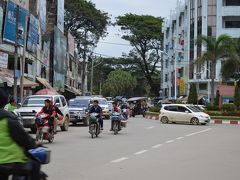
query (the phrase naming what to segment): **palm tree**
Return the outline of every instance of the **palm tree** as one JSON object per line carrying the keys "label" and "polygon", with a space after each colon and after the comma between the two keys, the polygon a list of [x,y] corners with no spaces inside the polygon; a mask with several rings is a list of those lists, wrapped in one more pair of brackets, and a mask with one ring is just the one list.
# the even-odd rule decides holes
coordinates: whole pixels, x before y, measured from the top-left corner
{"label": "palm tree", "polygon": [[231,78],[235,78],[236,81],[240,81],[240,38],[239,38],[235,40],[233,44],[235,52],[231,54],[231,55],[224,63],[221,70],[223,78],[227,79],[226,80]]}
{"label": "palm tree", "polygon": [[226,34],[221,34],[217,39],[215,38],[204,36],[202,36],[198,37],[197,42],[197,44],[206,46],[206,50],[203,54],[199,59],[200,62],[205,61],[206,61],[210,64],[210,68],[211,90],[211,105],[215,104],[214,103],[214,91],[215,93],[214,87],[215,81],[216,67],[217,61],[222,59],[222,58],[230,56],[231,52],[233,52],[233,45],[231,36],[230,36]]}

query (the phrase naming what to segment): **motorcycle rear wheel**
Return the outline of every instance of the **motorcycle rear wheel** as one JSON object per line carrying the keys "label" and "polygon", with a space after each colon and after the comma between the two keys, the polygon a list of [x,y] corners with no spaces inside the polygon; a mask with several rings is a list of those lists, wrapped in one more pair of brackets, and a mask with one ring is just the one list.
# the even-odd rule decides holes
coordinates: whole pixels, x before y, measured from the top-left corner
{"label": "motorcycle rear wheel", "polygon": [[44,142],[43,141],[44,135],[42,131],[43,130],[37,130],[36,135],[36,141],[40,143]]}
{"label": "motorcycle rear wheel", "polygon": [[114,121],[113,123],[113,127],[114,135],[117,135],[118,133],[118,125],[117,121]]}

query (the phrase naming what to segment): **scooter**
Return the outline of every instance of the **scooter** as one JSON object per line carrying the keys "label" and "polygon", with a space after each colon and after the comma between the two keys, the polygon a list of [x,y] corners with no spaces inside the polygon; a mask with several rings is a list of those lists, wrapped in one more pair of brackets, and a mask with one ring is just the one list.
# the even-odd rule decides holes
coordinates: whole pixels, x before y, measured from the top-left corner
{"label": "scooter", "polygon": [[92,113],[90,114],[89,123],[89,133],[90,133],[92,138],[94,138],[94,136],[97,137],[98,137],[98,136],[101,132],[100,127],[100,123],[99,125],[98,118],[99,114],[97,113]]}
{"label": "scooter", "polygon": [[50,144],[51,143],[52,143],[54,139],[54,129],[53,131],[54,127],[53,126],[51,127],[52,131],[50,131],[50,128],[48,124],[48,119],[51,117],[47,114],[44,113],[37,115],[35,120],[37,128],[36,137],[36,141],[42,144],[43,140],[48,140]]}
{"label": "scooter", "polygon": [[121,113],[115,112],[112,114],[111,121],[112,119],[112,129],[114,133],[114,135],[117,135],[118,133],[121,129],[121,121],[122,117],[121,119]]}
{"label": "scooter", "polygon": [[124,120],[127,120],[128,118],[128,111],[125,107],[123,110],[122,108],[122,116]]}

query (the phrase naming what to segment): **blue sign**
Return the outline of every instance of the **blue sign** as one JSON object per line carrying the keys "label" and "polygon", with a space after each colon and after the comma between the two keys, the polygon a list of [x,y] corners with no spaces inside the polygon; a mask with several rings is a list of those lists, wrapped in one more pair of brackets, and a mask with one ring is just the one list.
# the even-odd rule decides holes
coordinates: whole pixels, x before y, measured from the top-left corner
{"label": "blue sign", "polygon": [[29,28],[27,43],[27,49],[32,52],[35,53],[37,52],[37,46],[39,38],[39,35],[38,31],[39,27],[39,22],[37,18],[36,18],[32,15],[30,15]]}
{"label": "blue sign", "polygon": [[[7,5],[7,9],[5,19],[5,24],[3,36],[3,40],[7,42],[12,43],[14,44],[16,39],[16,11],[17,5],[13,3],[13,2],[9,0]],[[18,26],[18,41],[19,45],[23,46],[24,44],[24,36],[25,30],[26,16],[28,15],[28,11],[25,9],[21,7],[19,7],[19,11]]]}

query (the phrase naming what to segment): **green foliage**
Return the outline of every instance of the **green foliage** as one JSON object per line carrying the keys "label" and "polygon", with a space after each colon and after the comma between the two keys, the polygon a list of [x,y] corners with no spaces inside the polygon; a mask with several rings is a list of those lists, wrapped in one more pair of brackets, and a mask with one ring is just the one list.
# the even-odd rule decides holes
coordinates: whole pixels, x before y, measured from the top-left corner
{"label": "green foliage", "polygon": [[207,111],[206,113],[210,115],[211,116],[235,116],[240,117],[240,112],[239,111],[235,111],[231,112],[232,111],[228,112],[216,111]]}
{"label": "green foliage", "polygon": [[119,25],[124,33],[125,34],[121,37],[125,40],[129,41],[133,48],[130,52],[128,56],[132,63],[136,64],[142,72],[149,85],[151,88],[151,94],[158,95],[160,79],[156,77],[160,74],[158,74],[156,68],[158,62],[160,62],[161,57],[161,53],[160,51],[162,46],[163,34],[161,33],[163,18],[146,15],[137,15],[129,13],[122,16],[117,17],[117,25]]}
{"label": "green foliage", "polygon": [[235,88],[234,99],[234,103],[238,110],[239,110],[240,106],[240,89],[239,84],[238,82]]}
{"label": "green foliage", "polygon": [[236,108],[235,104],[230,103],[228,104],[223,104],[221,110],[224,112],[233,112],[237,109]]}
{"label": "green foliage", "polygon": [[114,97],[117,96],[121,95],[124,96],[131,96],[134,88],[136,87],[137,81],[136,83],[136,78],[134,77],[128,72],[120,70],[117,70],[113,71],[109,74],[107,79],[103,87],[103,91],[105,95]]}
{"label": "green foliage", "polygon": [[158,106],[154,106],[149,108],[149,112],[154,112],[159,113],[160,111],[160,107]]}
{"label": "green foliage", "polygon": [[215,104],[214,103],[214,96],[215,90],[214,92],[215,77],[216,67],[217,61],[224,57],[229,56],[234,52],[232,37],[226,34],[219,35],[217,39],[212,37],[203,36],[199,36],[197,40],[197,44],[200,45],[204,45],[206,48],[206,52],[202,55],[204,56],[198,57],[199,64],[200,63],[204,62],[202,61],[208,61],[206,62],[210,63],[210,68],[211,88],[211,105]]}
{"label": "green foliage", "polygon": [[196,86],[195,84],[191,84],[190,87],[190,89],[188,99],[188,103],[191,104],[197,104],[198,98]]}
{"label": "green foliage", "polygon": [[219,106],[217,105],[209,105],[206,107],[207,111],[219,111]]}

